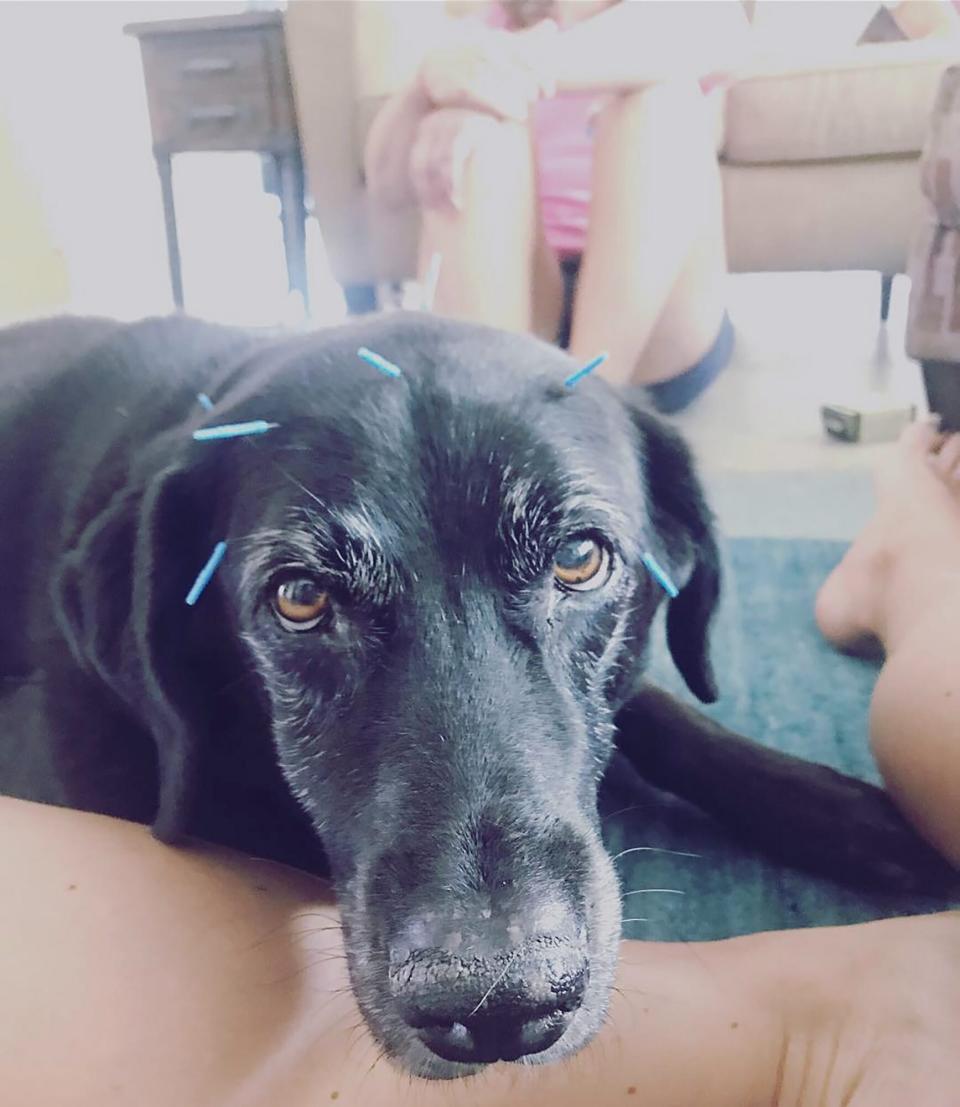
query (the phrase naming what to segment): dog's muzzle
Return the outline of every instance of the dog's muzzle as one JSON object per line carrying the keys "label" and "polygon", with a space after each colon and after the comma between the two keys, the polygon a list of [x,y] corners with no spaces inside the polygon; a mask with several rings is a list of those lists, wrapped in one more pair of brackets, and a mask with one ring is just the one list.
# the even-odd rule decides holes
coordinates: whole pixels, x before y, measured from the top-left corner
{"label": "dog's muzzle", "polygon": [[562,1037],[582,1002],[589,976],[586,931],[570,908],[556,900],[509,916],[478,907],[476,914],[428,912],[406,920],[389,945],[389,993],[402,1019],[432,1053],[445,1060],[473,1064],[516,1059],[548,1049]]}

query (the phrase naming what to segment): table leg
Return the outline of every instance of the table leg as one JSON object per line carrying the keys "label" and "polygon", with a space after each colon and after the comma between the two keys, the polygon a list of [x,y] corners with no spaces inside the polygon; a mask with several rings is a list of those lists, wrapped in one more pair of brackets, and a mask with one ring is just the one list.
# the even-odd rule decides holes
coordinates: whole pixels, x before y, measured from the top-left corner
{"label": "table leg", "polygon": [[309,314],[309,300],[306,265],[304,176],[302,162],[299,151],[275,156],[280,182],[281,217],[289,287],[301,293],[305,309]]}
{"label": "table leg", "polygon": [[880,313],[881,321],[885,322],[888,320],[893,281],[893,275],[885,273],[881,275],[881,302]]}
{"label": "table leg", "polygon": [[171,284],[174,302],[177,309],[182,310],[184,305],[180,256],[177,232],[172,179],[172,165],[170,155],[156,154],[156,160],[161,186]]}

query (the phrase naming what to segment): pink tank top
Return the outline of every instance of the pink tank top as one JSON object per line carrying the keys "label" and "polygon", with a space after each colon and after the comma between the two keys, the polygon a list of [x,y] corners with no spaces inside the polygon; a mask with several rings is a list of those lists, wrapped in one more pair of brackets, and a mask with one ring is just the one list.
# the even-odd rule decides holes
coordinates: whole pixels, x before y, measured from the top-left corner
{"label": "pink tank top", "polygon": [[[580,254],[585,249],[591,196],[593,161],[593,125],[595,117],[604,105],[606,97],[593,92],[583,93],[562,92],[550,99],[542,100],[535,104],[532,122],[537,165],[538,195],[542,226],[547,243],[559,257]],[[507,27],[506,14],[497,2],[489,7],[485,21],[487,26],[503,29]],[[710,74],[699,81],[705,94],[727,82],[724,74]]]}
{"label": "pink tank top", "polygon": [[560,93],[535,105],[532,122],[537,162],[538,194],[542,225],[547,242],[559,256],[582,253],[585,246],[589,215],[593,158],[593,122],[605,99],[593,93]]}

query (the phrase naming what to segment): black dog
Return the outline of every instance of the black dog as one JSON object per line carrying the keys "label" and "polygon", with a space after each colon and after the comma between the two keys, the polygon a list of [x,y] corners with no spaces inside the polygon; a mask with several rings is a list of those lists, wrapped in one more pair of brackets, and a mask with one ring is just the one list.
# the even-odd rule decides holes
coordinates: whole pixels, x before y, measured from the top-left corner
{"label": "black dog", "polygon": [[[718,548],[687,450],[671,431],[596,379],[564,387],[573,366],[565,355],[535,340],[407,314],[283,341],[174,318],[126,327],[104,321],[59,320],[0,334],[2,477],[0,481],[0,675],[44,682],[44,735],[68,804],[147,822],[167,842],[192,834],[334,875],[354,988],[369,1025],[392,1056],[420,1075],[457,1076],[496,1059],[550,1060],[578,1049],[602,1023],[617,953],[621,915],[615,872],[600,842],[596,792],[616,744],[656,783],[691,798],[784,859],[846,879],[905,888],[941,887],[948,869],[914,837],[879,790],[749,744],[640,682],[649,625],[666,592],[640,560],[651,553],[680,588],[667,613],[669,649],[689,686],[704,701],[716,696],[705,637],[719,590]],[[196,427],[251,420],[277,424],[264,436],[194,442]],[[228,553],[195,607],[183,600],[218,540]],[[394,380],[357,358],[365,344],[402,368]]]}

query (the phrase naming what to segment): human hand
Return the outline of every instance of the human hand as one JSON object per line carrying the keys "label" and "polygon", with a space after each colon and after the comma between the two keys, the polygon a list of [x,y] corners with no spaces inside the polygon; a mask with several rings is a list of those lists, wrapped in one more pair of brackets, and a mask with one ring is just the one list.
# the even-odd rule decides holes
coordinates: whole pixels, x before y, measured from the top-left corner
{"label": "human hand", "polygon": [[441,108],[424,117],[419,126],[409,160],[409,177],[420,206],[425,209],[436,209],[449,206],[458,211],[462,210],[464,173],[468,160],[485,135],[501,123],[486,113],[461,108]]}
{"label": "human hand", "polygon": [[550,71],[550,45],[558,31],[557,23],[545,19],[528,30],[514,33],[484,28],[459,41],[430,51],[421,64],[418,76],[419,86],[435,106],[465,108],[488,113],[498,118],[522,121],[528,118],[530,105],[540,98],[552,96],[555,91],[555,80]]}
{"label": "human hand", "polygon": [[806,1107],[952,1107],[960,1078],[960,1056],[955,1045],[960,1039],[960,912],[934,915],[891,919],[860,925],[754,936],[722,944],[743,955],[733,959],[754,996],[766,993],[767,1024],[779,1026],[782,1035],[776,1083],[777,1095],[766,1103]]}

